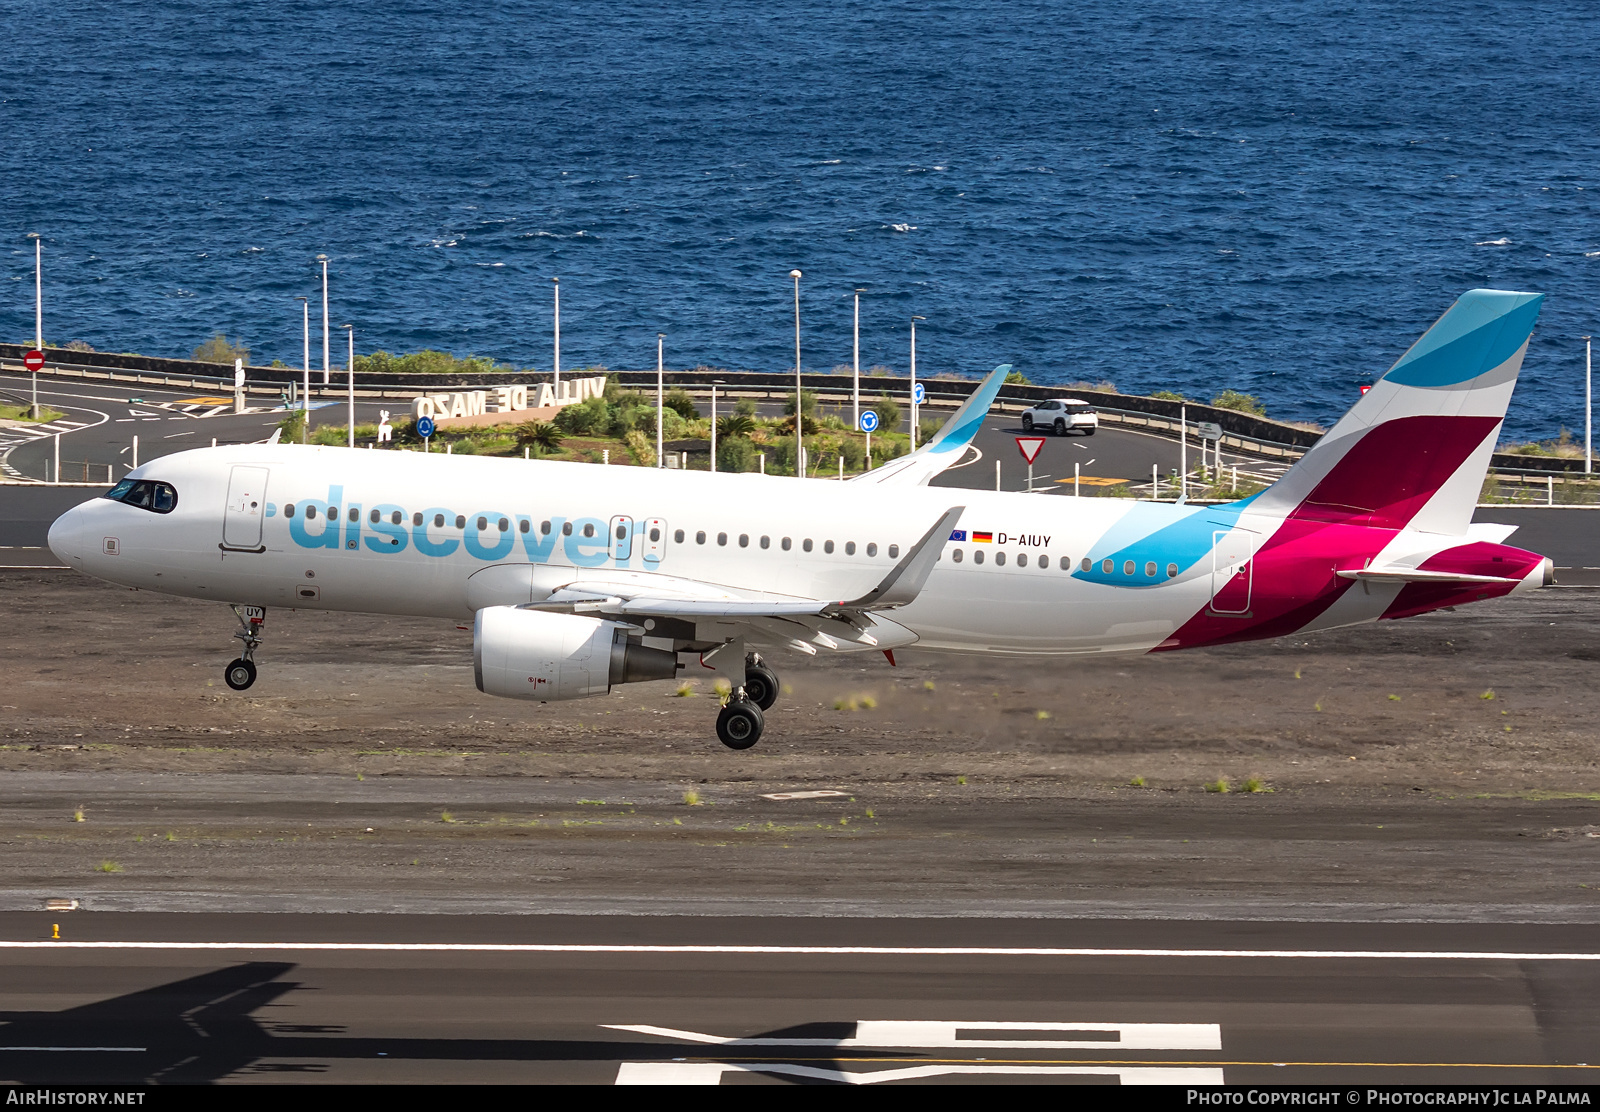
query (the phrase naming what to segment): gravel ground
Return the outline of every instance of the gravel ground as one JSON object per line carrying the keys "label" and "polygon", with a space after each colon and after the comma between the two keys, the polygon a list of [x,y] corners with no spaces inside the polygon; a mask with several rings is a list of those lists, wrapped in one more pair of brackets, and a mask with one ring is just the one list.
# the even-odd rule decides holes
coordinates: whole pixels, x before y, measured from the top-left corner
{"label": "gravel ground", "polygon": [[[1016,915],[1600,921],[1600,767],[1595,757],[1600,668],[1600,593],[1563,589],[1420,618],[1273,642],[1144,657],[1038,660],[897,653],[897,658],[773,659],[786,686],[760,746],[735,754],[715,743],[709,680],[683,699],[668,682],[623,687],[607,698],[545,706],[490,699],[472,687],[470,634],[436,621],[278,611],[269,616],[258,685],[241,695],[222,684],[233,620],[225,608],[102,585],[69,572],[1,571],[0,677],[0,908],[29,908],[54,895],[102,908]],[[781,801],[765,795],[834,790],[844,795]]]}

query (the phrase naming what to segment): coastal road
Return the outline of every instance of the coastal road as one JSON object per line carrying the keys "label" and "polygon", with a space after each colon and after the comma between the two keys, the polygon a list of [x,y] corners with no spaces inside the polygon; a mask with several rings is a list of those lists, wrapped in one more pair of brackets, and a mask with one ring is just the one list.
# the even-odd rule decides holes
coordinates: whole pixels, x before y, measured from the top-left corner
{"label": "coastal road", "polygon": [[0,1076],[20,1084],[236,1081],[426,1083],[900,1083],[920,1080],[1139,1084],[1591,1084],[1600,1066],[1593,1035],[1600,1014],[1600,971],[1591,928],[1562,926],[1054,920],[152,914],[60,912],[0,915]]}

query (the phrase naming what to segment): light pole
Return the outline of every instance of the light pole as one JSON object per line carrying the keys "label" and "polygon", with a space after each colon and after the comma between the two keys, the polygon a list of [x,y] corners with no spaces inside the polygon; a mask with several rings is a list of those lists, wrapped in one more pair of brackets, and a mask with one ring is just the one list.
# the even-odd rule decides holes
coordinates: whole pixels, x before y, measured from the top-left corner
{"label": "light pole", "polygon": [[658,392],[657,423],[657,465],[658,469],[664,466],[663,453],[664,444],[663,440],[664,410],[664,366],[663,353],[664,333],[658,333]]}
{"label": "light pole", "polygon": [[795,456],[798,477],[804,478],[806,473],[804,461],[803,434],[803,393],[801,371],[799,282],[803,273],[795,268],[789,273],[794,283],[795,351],[796,395],[796,451]]}
{"label": "light pole", "polygon": [[920,316],[913,316],[911,320],[910,351],[910,408],[911,430],[911,447],[913,451],[917,449],[918,433],[918,407],[916,395],[916,322],[927,318]]}
{"label": "light pole", "polygon": [[322,279],[322,311],[323,365],[324,387],[330,384],[330,341],[327,268],[328,258],[325,254],[318,254],[317,261],[321,263]]}
{"label": "light pole", "polygon": [[1586,343],[1586,379],[1585,398],[1586,424],[1585,443],[1585,474],[1591,474],[1593,454],[1592,449],[1592,340],[1590,336],[1583,336]]}
{"label": "light pole", "polygon": [[[36,250],[36,326],[35,349],[43,352],[42,327],[42,238],[39,233],[30,233],[26,236],[34,241]],[[32,391],[31,418],[37,422],[41,415],[37,397],[37,371],[32,373]]]}
{"label": "light pole", "polygon": [[860,431],[860,368],[859,339],[859,313],[860,293],[865,292],[865,288],[856,288],[854,292],[853,362],[853,415],[852,428],[856,431]]}
{"label": "light pole", "polygon": [[354,365],[353,324],[347,324],[340,327],[346,330],[348,335],[348,353],[347,372],[348,394],[348,447],[355,448],[355,410]]}
{"label": "light pole", "polygon": [[559,403],[560,393],[560,323],[559,300],[559,277],[553,277],[554,305],[553,354],[553,387]]}
{"label": "light pole", "polygon": [[711,388],[710,456],[710,469],[714,474],[717,470],[717,387],[724,384],[723,380],[713,380]]}
{"label": "light pole", "polygon": [[308,443],[310,366],[309,361],[309,299],[305,297],[296,297],[302,302],[303,310],[303,373],[302,396],[302,444]]}

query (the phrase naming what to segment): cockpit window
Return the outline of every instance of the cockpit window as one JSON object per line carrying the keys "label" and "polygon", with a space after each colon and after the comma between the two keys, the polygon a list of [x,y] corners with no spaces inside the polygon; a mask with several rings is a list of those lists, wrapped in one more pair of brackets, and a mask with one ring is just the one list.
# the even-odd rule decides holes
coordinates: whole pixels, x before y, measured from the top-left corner
{"label": "cockpit window", "polygon": [[124,479],[103,497],[163,514],[171,512],[176,506],[178,498],[176,490],[168,483],[155,481]]}

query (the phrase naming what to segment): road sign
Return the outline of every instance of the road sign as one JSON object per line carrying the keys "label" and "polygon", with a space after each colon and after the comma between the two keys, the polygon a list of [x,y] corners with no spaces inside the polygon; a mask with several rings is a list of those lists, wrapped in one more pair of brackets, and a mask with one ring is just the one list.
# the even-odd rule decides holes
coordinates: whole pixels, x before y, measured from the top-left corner
{"label": "road sign", "polygon": [[860,430],[869,433],[876,430],[879,424],[879,420],[878,416],[874,411],[868,410],[863,410],[860,415]]}
{"label": "road sign", "polygon": [[435,430],[435,425],[434,421],[431,417],[423,416],[416,421],[416,430],[419,436],[426,439],[432,436]]}
{"label": "road sign", "polygon": [[1030,467],[1036,460],[1045,443],[1045,437],[1015,437],[1017,446],[1025,461]]}
{"label": "road sign", "polygon": [[1222,434],[1221,426],[1217,423],[1211,422],[1197,422],[1195,427],[1198,435],[1202,440],[1214,441],[1219,440]]}
{"label": "road sign", "polygon": [[913,392],[913,400],[915,404],[920,405],[924,404],[926,395],[925,389],[923,384],[919,382],[915,384]]}
{"label": "road sign", "polygon": [[1359,387],[1361,395],[1365,395],[1372,389],[1372,385],[1363,385]]}
{"label": "road sign", "polygon": [[37,372],[45,366],[45,357],[42,351],[35,349],[27,351],[23,357],[23,364],[27,370]]}

